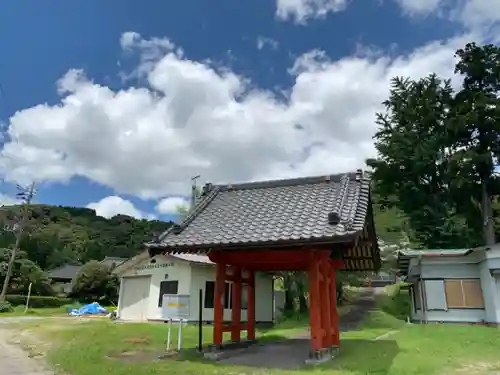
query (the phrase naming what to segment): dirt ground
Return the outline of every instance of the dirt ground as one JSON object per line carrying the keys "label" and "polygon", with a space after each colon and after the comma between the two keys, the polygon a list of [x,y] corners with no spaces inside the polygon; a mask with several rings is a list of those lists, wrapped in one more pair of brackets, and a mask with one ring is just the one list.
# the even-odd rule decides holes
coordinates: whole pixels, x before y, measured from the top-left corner
{"label": "dirt ground", "polygon": [[0,375],[54,375],[54,372],[48,370],[42,359],[30,357],[30,351],[26,351],[11,341],[14,339],[12,331],[2,327],[0,322]]}

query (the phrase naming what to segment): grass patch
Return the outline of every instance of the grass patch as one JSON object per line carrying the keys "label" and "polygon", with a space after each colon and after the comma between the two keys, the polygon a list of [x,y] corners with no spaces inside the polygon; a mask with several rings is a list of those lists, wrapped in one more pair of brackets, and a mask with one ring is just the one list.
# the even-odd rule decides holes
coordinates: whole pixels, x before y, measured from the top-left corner
{"label": "grass patch", "polygon": [[[68,308],[77,308],[82,306],[80,305],[69,305],[65,306],[49,308],[29,308],[26,312],[24,306],[16,306],[13,311],[10,312],[0,313],[0,319],[4,317],[34,316],[44,317],[55,316],[68,316]],[[117,307],[104,307],[110,312],[114,311]]]}
{"label": "grass patch", "polygon": [[[148,324],[114,323],[108,320],[97,320],[63,319],[45,319],[23,323],[23,331],[31,333],[54,343],[48,350],[48,360],[57,368],[70,375],[92,375],[103,373],[107,375],[149,375],[165,373],[171,374],[194,375],[248,375],[252,374],[283,375],[292,373],[342,375],[457,375],[494,375],[500,368],[500,336],[497,329],[479,326],[459,325],[423,325],[407,324],[403,318],[405,310],[404,292],[395,287],[390,295],[380,297],[381,308],[370,313],[358,330],[342,333],[340,355],[334,360],[318,367],[306,367],[298,371],[289,371],[231,366],[202,361],[194,349],[197,344],[198,331],[196,326],[187,326],[184,330],[184,348],[188,348],[180,358],[155,361],[156,357],[164,351],[167,328],[166,324]],[[307,317],[299,317],[281,322],[272,329],[257,332],[263,341],[294,336],[309,327]],[[212,326],[205,326],[203,331],[205,344],[211,343]],[[389,332],[393,333],[385,338],[380,336]],[[176,336],[174,331],[174,346]]]}

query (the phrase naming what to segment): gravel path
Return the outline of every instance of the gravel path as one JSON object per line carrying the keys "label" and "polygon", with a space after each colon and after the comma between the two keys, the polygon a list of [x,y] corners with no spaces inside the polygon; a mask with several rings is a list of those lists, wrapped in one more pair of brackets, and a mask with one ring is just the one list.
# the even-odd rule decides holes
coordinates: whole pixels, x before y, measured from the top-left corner
{"label": "gravel path", "polygon": [[54,375],[54,372],[47,370],[47,369],[42,361],[30,357],[28,353],[18,346],[9,342],[12,337],[12,331],[1,327],[3,323],[10,323],[28,319],[10,318],[2,318],[0,321],[0,375]]}

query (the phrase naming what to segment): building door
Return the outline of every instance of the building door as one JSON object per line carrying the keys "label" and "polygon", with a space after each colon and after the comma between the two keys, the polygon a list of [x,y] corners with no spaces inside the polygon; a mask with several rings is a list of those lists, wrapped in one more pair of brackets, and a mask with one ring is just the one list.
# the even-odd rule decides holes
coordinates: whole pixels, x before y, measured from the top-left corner
{"label": "building door", "polygon": [[119,312],[119,318],[123,320],[142,321],[147,320],[147,313],[149,301],[149,296],[151,276],[143,276],[139,277],[124,277],[121,288],[120,293],[121,294]]}

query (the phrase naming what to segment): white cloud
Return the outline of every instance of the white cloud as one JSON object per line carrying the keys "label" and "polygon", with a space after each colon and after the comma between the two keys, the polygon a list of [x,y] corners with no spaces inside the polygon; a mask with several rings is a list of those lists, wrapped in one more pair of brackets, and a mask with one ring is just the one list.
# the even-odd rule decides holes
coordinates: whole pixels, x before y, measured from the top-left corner
{"label": "white cloud", "polygon": [[[391,58],[377,53],[331,60],[322,51],[313,51],[300,57],[289,71],[295,81],[285,102],[269,91],[257,88],[245,78],[227,70],[217,71],[207,65],[186,59],[178,49],[161,39],[143,40],[138,34],[126,34],[121,43],[126,48],[149,54],[155,43],[170,48],[139,66],[151,88],[138,87],[117,91],[89,80],[81,71],[71,70],[57,83],[62,102],[52,106],[44,104],[18,111],[8,122],[9,140],[0,153],[0,172],[9,181],[27,183],[33,180],[67,181],[78,175],[105,185],[117,191],[145,198],[187,195],[191,177],[200,174],[203,181],[218,183],[343,172],[363,167],[365,158],[374,156],[372,137],[375,131],[375,113],[382,109],[381,102],[387,98],[390,79],[397,75],[421,77],[433,72],[446,77],[453,75],[455,49],[478,37],[470,35],[427,44],[406,55]],[[115,202],[119,206],[126,201],[114,196],[109,203]]]}
{"label": "white cloud", "polygon": [[272,49],[275,50],[279,47],[279,43],[275,40],[274,39],[262,36],[259,36],[257,39],[257,46],[258,50],[262,50],[263,48],[267,46]]}
{"label": "white cloud", "polygon": [[347,7],[349,0],[276,0],[276,7],[277,5],[276,13],[277,17],[282,20],[292,20],[296,23],[301,24],[305,24],[308,19],[321,18],[325,17],[329,13],[333,13],[342,11]]}
{"label": "white cloud", "polygon": [[87,208],[94,209],[97,215],[108,218],[121,214],[141,219],[145,217],[152,218],[152,217],[143,214],[140,210],[135,207],[133,203],[118,196],[109,196],[104,198],[103,198],[97,202],[94,202],[87,205]]}
{"label": "white cloud", "polygon": [[[491,26],[499,26],[500,20],[500,1],[484,0],[393,0],[400,6],[403,13],[408,16],[425,16],[432,15],[460,23],[468,29],[478,31],[491,32]],[[495,33],[491,33],[491,37],[495,37]]]}
{"label": "white cloud", "polygon": [[160,200],[155,208],[159,213],[166,214],[179,214],[178,213],[180,207],[189,207],[189,200],[183,197],[168,197]]}
{"label": "white cloud", "polygon": [[444,4],[446,0],[395,0],[401,8],[404,13],[411,16],[425,16],[434,12],[438,10]]}
{"label": "white cloud", "polygon": [[6,194],[0,193],[0,206],[8,206],[13,205],[20,204],[20,201],[13,197]]}

